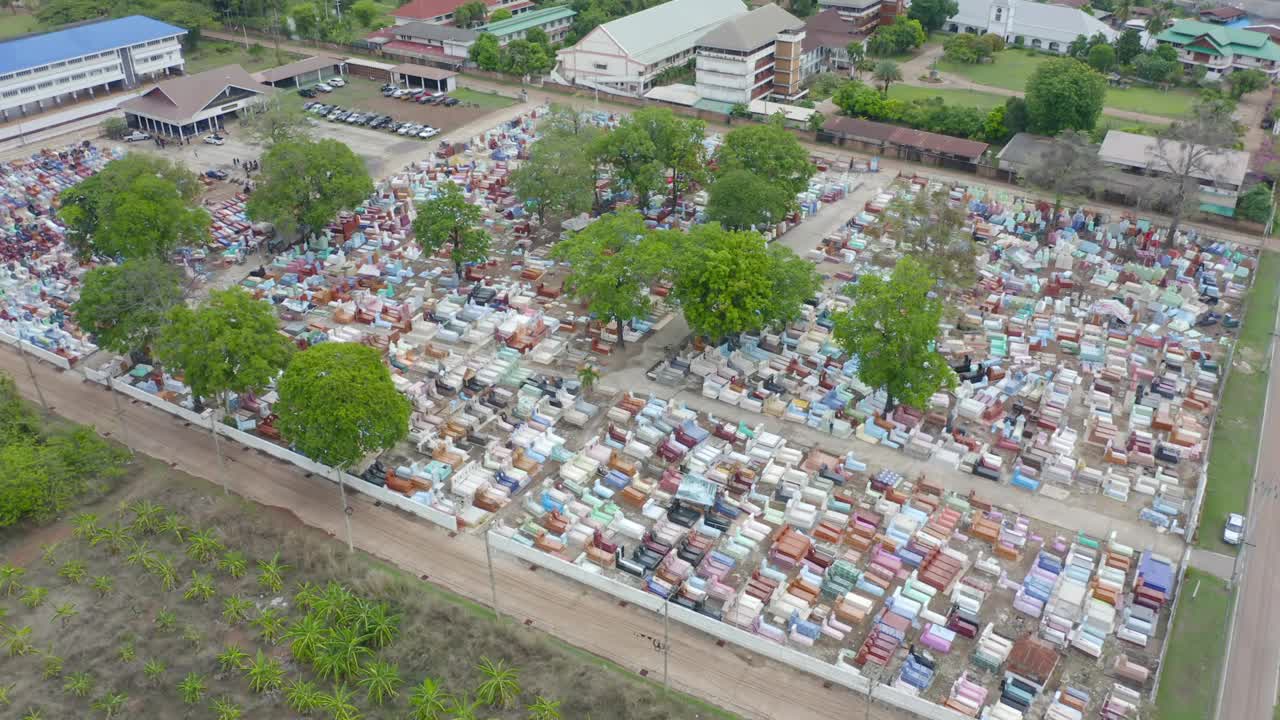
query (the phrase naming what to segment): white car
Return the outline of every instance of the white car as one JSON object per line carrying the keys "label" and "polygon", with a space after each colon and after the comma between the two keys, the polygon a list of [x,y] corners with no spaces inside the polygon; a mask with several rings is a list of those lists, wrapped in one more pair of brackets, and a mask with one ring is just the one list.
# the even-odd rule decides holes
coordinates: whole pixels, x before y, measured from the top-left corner
{"label": "white car", "polygon": [[435,128],[431,127],[426,127],[418,133],[418,138],[428,139],[435,136],[439,134],[439,130]]}
{"label": "white car", "polygon": [[147,140],[151,138],[150,134],[136,130],[122,138],[126,142],[133,142]]}
{"label": "white car", "polygon": [[324,93],[328,93],[333,91],[333,87],[330,85],[325,83],[321,83],[314,86],[314,89],[320,92]]}
{"label": "white car", "polygon": [[1235,545],[1239,545],[1244,541],[1245,533],[1245,516],[1231,512],[1228,516],[1223,532],[1223,541],[1228,544]]}
{"label": "white car", "polygon": [[210,135],[203,137],[203,143],[220,146],[225,143],[225,139],[215,134],[216,135]]}
{"label": "white car", "polygon": [[342,78],[334,77],[324,82],[332,87],[343,87],[347,84]]}
{"label": "white car", "polygon": [[412,133],[415,134],[421,130],[421,126],[411,123],[397,131],[397,134],[403,135],[407,135]]}

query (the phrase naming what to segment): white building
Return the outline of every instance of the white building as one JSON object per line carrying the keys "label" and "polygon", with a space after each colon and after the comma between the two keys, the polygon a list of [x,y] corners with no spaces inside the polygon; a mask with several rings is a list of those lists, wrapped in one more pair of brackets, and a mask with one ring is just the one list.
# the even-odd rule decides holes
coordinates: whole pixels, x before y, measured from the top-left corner
{"label": "white building", "polygon": [[154,134],[163,134],[183,139],[222,128],[228,118],[235,118],[257,110],[276,90],[270,86],[259,83],[239,65],[228,65],[191,75],[182,76],[161,82],[139,96],[121,103],[127,125]]}
{"label": "white building", "polygon": [[1115,30],[1086,12],[1065,6],[1039,3],[1032,0],[958,0],[959,12],[948,20],[945,29],[952,32],[993,33],[1003,37],[1007,44],[1064,53],[1071,42],[1081,35],[1089,37],[1100,33],[1110,41],[1114,41],[1118,35]]}
{"label": "white building", "polygon": [[80,25],[52,32],[28,35],[0,43],[0,115],[6,120],[17,115],[30,115],[82,97],[134,87],[145,81],[166,75],[172,70],[181,71],[184,66],[181,43],[186,30],[143,16],[127,17]]}
{"label": "white building", "polygon": [[599,26],[587,34],[575,45],[557,53],[559,74],[570,82],[632,96],[641,96],[651,88],[655,77],[665,69],[686,63],[693,58],[698,41],[717,25],[747,12],[743,0],[672,0],[662,4]]}
{"label": "white building", "polygon": [[721,23],[705,35],[698,43],[696,51],[696,88],[701,98],[745,106],[754,100],[771,96],[792,101],[805,93],[801,85],[803,69],[800,58],[806,23],[772,3]]}

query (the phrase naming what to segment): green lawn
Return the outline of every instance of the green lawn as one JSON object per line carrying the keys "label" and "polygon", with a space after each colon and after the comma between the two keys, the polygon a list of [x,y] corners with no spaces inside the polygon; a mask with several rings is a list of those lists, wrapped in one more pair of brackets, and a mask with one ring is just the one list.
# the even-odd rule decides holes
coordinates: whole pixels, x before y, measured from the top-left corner
{"label": "green lawn", "polygon": [[480,91],[468,88],[456,88],[450,95],[463,102],[474,103],[484,109],[500,109],[514,105],[516,101],[511,98],[491,92]]}
{"label": "green lawn", "polygon": [[1163,720],[1202,720],[1212,717],[1224,658],[1226,634],[1233,594],[1221,580],[1201,571],[1189,569],[1180,590],[1181,596],[1162,672],[1155,716]]}
{"label": "green lawn", "polygon": [[1263,254],[1259,271],[1250,294],[1245,320],[1235,352],[1232,368],[1228,377],[1212,439],[1206,495],[1196,544],[1202,548],[1232,555],[1237,549],[1222,542],[1220,534],[1226,515],[1232,512],[1246,513],[1259,445],[1263,411],[1268,384],[1267,357],[1277,309],[1277,290],[1280,285],[1280,256],[1269,252]]}
{"label": "green lawn", "polygon": [[[1008,49],[995,55],[993,62],[976,64],[956,63],[940,59],[937,64],[939,71],[959,75],[976,83],[1018,91],[1023,91],[1029,78],[1038,66],[1049,59],[1049,55],[1016,49]],[[1105,103],[1109,108],[1177,118],[1189,112],[1196,94],[1182,88],[1165,91],[1152,88],[1135,86],[1126,89],[1108,88]]]}
{"label": "green lawn", "polygon": [[32,14],[22,14],[2,13],[0,17],[0,39],[10,38],[34,31],[39,29],[39,23]]}
{"label": "green lawn", "polygon": [[277,61],[274,48],[267,44],[263,44],[264,50],[256,57],[241,44],[214,40],[204,39],[194,51],[184,51],[187,73],[192,74],[230,64],[240,64],[247,72],[256,72],[300,59],[297,55],[282,51],[280,61]]}
{"label": "green lawn", "polygon": [[889,98],[907,101],[940,97],[949,105],[965,105],[976,106],[985,111],[1004,104],[1008,100],[1006,96],[996,94],[965,89],[936,88],[913,86],[900,83],[890,86]]}

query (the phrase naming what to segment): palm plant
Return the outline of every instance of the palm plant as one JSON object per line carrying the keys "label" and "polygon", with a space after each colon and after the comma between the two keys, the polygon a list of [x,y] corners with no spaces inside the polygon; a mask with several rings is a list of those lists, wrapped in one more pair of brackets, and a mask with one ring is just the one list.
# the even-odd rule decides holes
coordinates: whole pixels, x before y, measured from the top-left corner
{"label": "palm plant", "polygon": [[116,555],[128,548],[131,538],[129,531],[117,522],[110,525],[99,528],[94,534],[90,541],[91,547],[96,547],[101,544],[106,548],[109,554]]}
{"label": "palm plant", "polygon": [[237,579],[243,576],[247,569],[247,561],[242,552],[231,550],[224,553],[218,564],[218,569]]}
{"label": "palm plant", "polygon": [[52,567],[57,564],[57,555],[61,548],[60,542],[40,544],[41,556],[42,560],[47,566]]}
{"label": "palm plant", "polygon": [[23,587],[20,581],[22,577],[26,572],[25,568],[20,567],[10,564],[6,564],[0,567],[0,588],[6,597],[11,596],[21,591]]}
{"label": "palm plant", "polygon": [[210,528],[190,533],[187,539],[186,554],[191,558],[201,562],[209,562],[221,555],[225,549],[222,543],[217,538],[214,530]]}
{"label": "palm plant", "polygon": [[415,686],[409,696],[409,702],[411,709],[410,716],[411,720],[440,720],[448,710],[452,702],[452,698],[448,694],[436,680],[430,677],[425,677],[422,682]]}
{"label": "palm plant", "polygon": [[259,560],[257,563],[259,572],[258,577],[258,584],[271,592],[280,592],[284,584],[283,577],[289,566],[281,562],[280,553],[276,552],[270,561]]}
{"label": "palm plant", "polygon": [[132,532],[150,535],[158,532],[164,512],[164,508],[148,500],[142,499],[131,504],[129,509],[133,513],[134,518],[129,527]]}
{"label": "palm plant", "polygon": [[222,653],[217,656],[217,661],[220,668],[223,672],[227,672],[244,668],[248,657],[247,653],[236,644],[230,644],[225,647]]}
{"label": "palm plant", "polygon": [[31,610],[42,605],[48,597],[49,591],[47,588],[31,586],[27,586],[21,598],[21,602]]}
{"label": "palm plant", "polygon": [[12,700],[10,696],[13,690],[16,686],[16,684],[11,684],[7,685],[0,685],[0,706],[11,706]]}
{"label": "palm plant", "polygon": [[79,613],[74,603],[64,603],[55,607],[54,618],[58,620],[64,629],[68,622]]}
{"label": "palm plant", "polygon": [[558,701],[552,701],[541,696],[537,696],[534,703],[527,707],[529,714],[528,720],[562,720],[562,715],[559,708],[561,703]]}
{"label": "palm plant", "polygon": [[167,666],[161,661],[157,659],[151,659],[144,662],[143,673],[146,678],[154,684],[158,685],[163,678]]}
{"label": "palm plant", "polygon": [[226,698],[219,698],[214,701],[212,705],[216,720],[239,720],[242,716],[243,712],[241,706]]}
{"label": "palm plant", "polygon": [[131,546],[130,552],[126,556],[125,561],[128,566],[140,566],[150,571],[154,564],[154,552],[146,541],[142,541]]}
{"label": "palm plant", "polygon": [[175,539],[180,544],[185,542],[185,534],[189,529],[184,518],[177,514],[171,513],[166,515],[164,519],[158,524],[158,533],[172,535]]}
{"label": "palm plant", "polygon": [[292,624],[284,635],[284,639],[290,642],[290,649],[294,657],[301,662],[309,662],[313,660],[325,641],[327,634],[327,626],[321,617],[316,613],[312,612]]}
{"label": "palm plant", "polygon": [[385,603],[368,606],[358,620],[362,632],[367,635],[374,649],[380,649],[390,645],[394,640],[399,630],[400,614],[392,613]]}
{"label": "palm plant", "polygon": [[79,672],[68,675],[62,689],[67,693],[76,697],[85,697],[92,692],[94,685],[93,677],[87,672]]}
{"label": "palm plant", "polygon": [[449,709],[453,720],[479,720],[478,715],[482,703],[479,699],[469,702],[466,697],[462,696],[454,699]]}
{"label": "palm plant", "polygon": [[520,693],[520,686],[518,682],[518,670],[507,666],[503,659],[495,662],[486,657],[482,657],[477,667],[484,679],[475,692],[478,700],[491,707],[508,708]]}
{"label": "palm plant", "polygon": [[98,527],[98,516],[92,513],[82,512],[77,514],[70,520],[73,527],[73,537],[83,541],[90,541],[96,532]]}
{"label": "palm plant", "polygon": [[333,720],[358,720],[362,717],[358,709],[352,702],[355,695],[354,690],[349,690],[345,684],[335,686],[333,692],[323,697],[323,708],[328,711]]}
{"label": "palm plant", "polygon": [[206,691],[206,685],[203,676],[193,672],[189,672],[178,685],[177,687],[182,700],[185,704],[192,705],[198,704],[203,697]]}
{"label": "palm plant", "polygon": [[313,609],[320,613],[327,622],[335,622],[341,617],[354,598],[352,592],[343,585],[331,580],[326,586],[323,592],[319,594],[313,602]]}
{"label": "palm plant", "polygon": [[157,613],[153,621],[156,626],[165,632],[171,632],[176,626],[177,619],[175,613],[167,609],[160,609]]}
{"label": "palm plant", "polygon": [[64,662],[63,658],[52,653],[52,647],[50,647],[50,651],[45,653],[43,666],[42,677],[47,680],[58,677],[62,674],[64,666]]}
{"label": "palm plant", "polygon": [[167,592],[173,590],[177,585],[178,581],[175,567],[172,561],[165,555],[157,553],[150,560],[151,567],[149,569],[152,575],[160,580],[162,590]]}
{"label": "palm plant", "polygon": [[265,641],[271,644],[276,644],[286,631],[286,620],[280,611],[274,608],[266,608],[260,613],[258,618],[253,621],[253,625],[258,628],[260,637]]}
{"label": "palm plant", "polygon": [[194,648],[198,650],[201,646],[204,640],[203,635],[199,629],[195,625],[187,624],[183,626],[182,639]]}
{"label": "palm plant", "polygon": [[116,717],[123,708],[128,697],[125,694],[117,692],[108,692],[92,702],[91,708],[102,712],[105,719]]}
{"label": "palm plant", "polygon": [[365,620],[371,611],[374,604],[352,593],[339,614],[338,624],[354,627],[360,634],[364,635]]}
{"label": "palm plant", "polygon": [[91,583],[91,588],[98,594],[99,598],[103,598],[107,595],[114,591],[114,581],[110,576],[104,575],[94,577]]}
{"label": "palm plant", "polygon": [[263,693],[280,688],[283,684],[284,670],[279,661],[264,654],[262,650],[258,650],[254,659],[243,668],[251,690],[258,693]]}
{"label": "palm plant", "polygon": [[599,371],[594,366],[588,365],[584,365],[578,370],[577,377],[584,391],[589,391],[599,379],[600,375]]}
{"label": "palm plant", "polygon": [[202,574],[193,570],[191,584],[183,594],[183,598],[187,600],[199,599],[202,602],[206,602],[212,598],[215,593],[215,588],[213,580],[211,576],[207,574]]}
{"label": "palm plant", "polygon": [[22,716],[21,720],[44,720],[44,718],[41,710],[34,708],[28,708],[27,712]]}
{"label": "palm plant", "polygon": [[396,697],[402,680],[397,666],[387,662],[376,660],[365,665],[361,672],[361,678],[358,683],[365,688],[367,698],[380,706],[388,699]]}
{"label": "palm plant", "polygon": [[321,679],[329,679],[340,680],[357,675],[363,658],[373,653],[364,643],[364,637],[358,634],[352,627],[339,627],[331,630],[314,662],[316,672]]}
{"label": "palm plant", "polygon": [[8,656],[12,657],[25,656],[33,652],[36,649],[31,641],[33,631],[30,626],[26,626],[19,628],[11,628],[9,632],[9,637],[4,641]]}
{"label": "palm plant", "polygon": [[136,643],[132,638],[124,642],[118,650],[118,656],[121,662],[128,663],[135,661],[137,659],[136,650]]}
{"label": "palm plant", "polygon": [[294,604],[308,611],[312,610],[316,601],[319,597],[320,593],[316,586],[311,582],[308,581],[298,582],[294,595]]}
{"label": "palm plant", "polygon": [[78,584],[83,581],[87,574],[87,569],[84,563],[78,560],[68,560],[62,564],[58,571],[58,575],[63,578],[74,584]]}
{"label": "palm plant", "polygon": [[887,96],[890,85],[894,82],[901,81],[903,78],[898,64],[890,60],[883,60],[877,63],[872,73],[873,79],[882,86],[882,94]]}
{"label": "palm plant", "polygon": [[304,716],[308,715],[322,707],[322,699],[327,697],[316,688],[314,684],[308,681],[299,679],[287,682],[285,686],[286,701],[290,708]]}
{"label": "palm plant", "polygon": [[236,594],[224,598],[222,616],[223,620],[233,626],[245,621],[249,618],[249,613],[254,607],[253,603],[240,595]]}

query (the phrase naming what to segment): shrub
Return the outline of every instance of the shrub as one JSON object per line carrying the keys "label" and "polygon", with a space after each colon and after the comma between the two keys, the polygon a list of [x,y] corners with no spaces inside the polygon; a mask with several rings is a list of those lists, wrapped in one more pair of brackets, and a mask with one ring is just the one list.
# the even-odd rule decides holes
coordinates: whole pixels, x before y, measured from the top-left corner
{"label": "shrub", "polygon": [[119,117],[112,117],[104,120],[100,125],[104,135],[108,138],[114,140],[119,140],[123,138],[128,134],[129,130],[128,126],[124,119]]}

